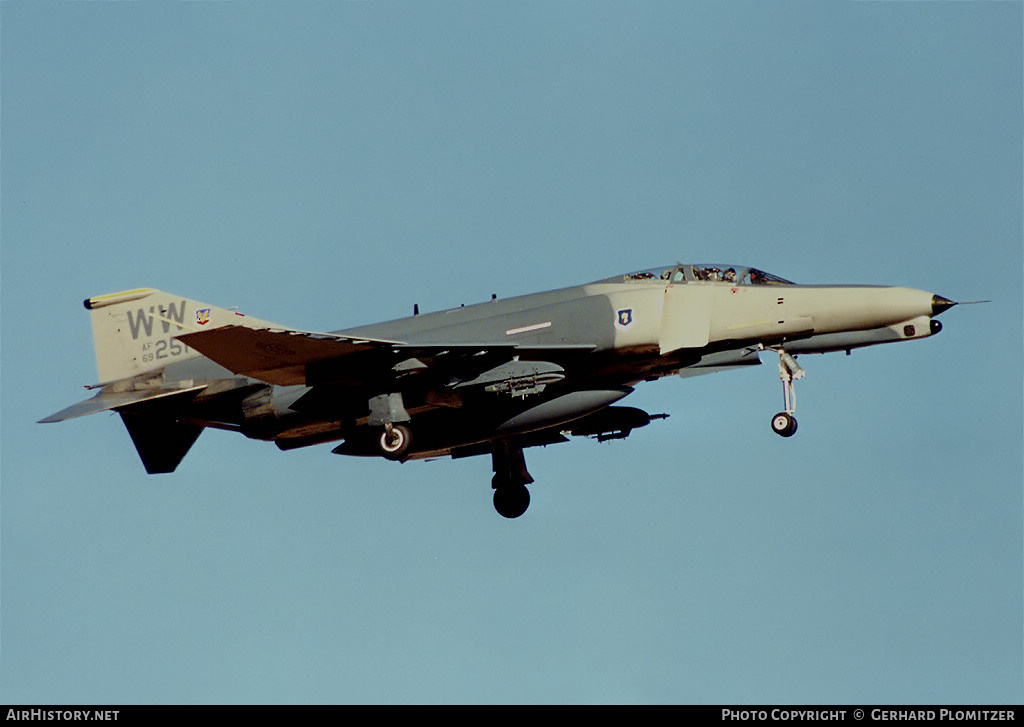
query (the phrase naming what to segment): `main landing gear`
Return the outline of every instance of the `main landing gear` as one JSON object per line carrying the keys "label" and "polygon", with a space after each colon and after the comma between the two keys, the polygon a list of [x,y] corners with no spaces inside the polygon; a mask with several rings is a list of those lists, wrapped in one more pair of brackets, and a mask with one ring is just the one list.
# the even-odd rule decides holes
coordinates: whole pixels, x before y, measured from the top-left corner
{"label": "main landing gear", "polygon": [[388,459],[398,461],[403,460],[411,447],[412,438],[410,429],[405,424],[398,424],[386,423],[378,439],[378,445],[383,456]]}
{"label": "main landing gear", "polygon": [[494,473],[491,484],[494,491],[493,503],[497,512],[504,517],[512,519],[521,516],[527,509],[530,503],[530,494],[526,486],[534,481],[526,468],[525,460],[521,446],[508,440],[499,440],[492,443],[492,461]]}
{"label": "main landing gear", "polygon": [[795,388],[794,381],[805,377],[805,372],[797,363],[792,355],[780,348],[776,350],[779,355],[779,369],[783,387],[784,403],[784,411],[777,414],[772,418],[771,423],[772,430],[777,434],[784,437],[790,437],[797,432],[797,421],[794,415],[796,405]]}
{"label": "main landing gear", "polygon": [[369,413],[368,422],[369,426],[382,426],[376,442],[381,455],[390,460],[403,461],[408,453],[412,443],[412,434],[408,425],[401,422],[410,422],[410,417],[404,406],[402,393],[398,392],[376,395],[368,400]]}

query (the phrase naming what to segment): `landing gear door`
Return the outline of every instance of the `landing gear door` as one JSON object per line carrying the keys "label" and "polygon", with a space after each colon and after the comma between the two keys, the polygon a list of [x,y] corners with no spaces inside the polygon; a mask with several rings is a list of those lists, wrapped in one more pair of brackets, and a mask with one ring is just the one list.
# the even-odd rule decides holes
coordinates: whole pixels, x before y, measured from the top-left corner
{"label": "landing gear door", "polygon": [[712,305],[712,288],[700,285],[683,285],[668,285],[665,294],[659,343],[661,355],[685,348],[702,348],[709,343]]}

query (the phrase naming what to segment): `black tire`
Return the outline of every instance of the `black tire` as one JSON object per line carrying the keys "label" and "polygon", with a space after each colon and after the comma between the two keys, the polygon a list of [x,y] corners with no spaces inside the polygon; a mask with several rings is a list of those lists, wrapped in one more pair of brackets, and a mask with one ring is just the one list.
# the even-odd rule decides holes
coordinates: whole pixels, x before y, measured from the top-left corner
{"label": "black tire", "polygon": [[784,412],[780,412],[773,417],[771,423],[772,428],[775,433],[783,437],[791,437],[797,431],[797,420],[791,415]]}
{"label": "black tire", "polygon": [[411,446],[412,440],[411,432],[407,426],[400,424],[395,424],[389,429],[383,430],[378,440],[378,446],[383,457],[391,460],[400,461],[405,458]]}
{"label": "black tire", "polygon": [[514,519],[525,513],[530,503],[530,494],[527,488],[522,485],[500,487],[495,490],[493,499],[495,510],[505,518]]}

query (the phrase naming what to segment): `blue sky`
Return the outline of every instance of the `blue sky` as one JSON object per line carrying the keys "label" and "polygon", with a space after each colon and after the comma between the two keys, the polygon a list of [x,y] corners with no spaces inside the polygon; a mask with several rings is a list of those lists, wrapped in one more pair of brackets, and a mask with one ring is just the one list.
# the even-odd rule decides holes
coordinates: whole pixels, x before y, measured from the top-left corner
{"label": "blue sky", "polygon": [[[426,703],[433,702],[736,703],[1020,703],[1022,699],[1022,7],[1020,3],[639,2],[0,3],[0,180],[2,639],[0,699],[7,703]],[[118,418],[107,414],[44,426],[35,421],[84,397],[96,374],[84,297],[149,285],[301,328],[329,330],[487,299],[569,285],[678,260],[748,263],[800,282],[898,284],[991,304],[949,310],[941,335],[924,341],[802,360],[798,435],[783,441],[768,426],[782,399],[775,367],[644,385],[626,403],[672,415],[618,443],[583,442],[528,451],[534,501],[525,517],[508,522],[492,512],[488,459],[399,464],[333,456],[327,446],[287,452],[224,432],[206,432],[174,475],[147,477]]]}

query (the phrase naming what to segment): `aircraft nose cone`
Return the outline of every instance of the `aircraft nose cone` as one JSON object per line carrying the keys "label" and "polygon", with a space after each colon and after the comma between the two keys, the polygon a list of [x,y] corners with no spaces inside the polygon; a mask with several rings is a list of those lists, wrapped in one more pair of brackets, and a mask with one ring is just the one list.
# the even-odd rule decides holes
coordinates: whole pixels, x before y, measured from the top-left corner
{"label": "aircraft nose cone", "polygon": [[932,300],[932,315],[935,316],[956,305],[957,303],[941,296],[937,295],[933,295]]}

